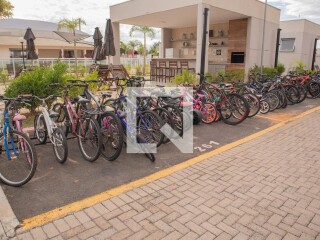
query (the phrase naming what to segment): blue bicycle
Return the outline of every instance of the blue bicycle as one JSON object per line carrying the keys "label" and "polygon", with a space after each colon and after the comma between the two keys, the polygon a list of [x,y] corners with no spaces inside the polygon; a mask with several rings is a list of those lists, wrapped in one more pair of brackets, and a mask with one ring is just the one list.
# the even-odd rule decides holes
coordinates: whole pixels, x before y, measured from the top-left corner
{"label": "blue bicycle", "polygon": [[[37,154],[34,145],[28,136],[22,131],[22,121],[26,119],[26,117],[18,113],[17,108],[17,104],[28,104],[26,99],[25,101],[20,97],[14,99],[12,98],[5,98],[0,95],[0,100],[4,102],[5,106],[3,113],[4,119],[4,123],[1,127],[0,140],[0,180],[9,186],[18,187],[23,185],[30,181],[34,175],[37,167]],[[13,115],[12,120],[13,125],[10,124],[10,117],[9,110],[12,110]]]}
{"label": "blue bicycle", "polygon": [[[155,161],[155,157],[153,153],[149,153],[147,147],[143,144],[154,144],[158,147],[162,144],[164,139],[164,135],[160,130],[164,124],[162,120],[159,115],[152,111],[141,109],[131,102],[124,93],[124,88],[132,85],[132,80],[117,80],[117,85],[121,90],[118,99],[109,99],[102,105],[113,107],[117,116],[119,117],[122,123],[124,135],[124,141],[133,141],[135,136],[137,137],[137,142],[141,144],[140,147],[143,153],[153,162]],[[130,123],[130,119],[127,119],[127,111],[129,111],[127,107],[128,105],[136,110],[137,116],[137,121],[136,128]]]}

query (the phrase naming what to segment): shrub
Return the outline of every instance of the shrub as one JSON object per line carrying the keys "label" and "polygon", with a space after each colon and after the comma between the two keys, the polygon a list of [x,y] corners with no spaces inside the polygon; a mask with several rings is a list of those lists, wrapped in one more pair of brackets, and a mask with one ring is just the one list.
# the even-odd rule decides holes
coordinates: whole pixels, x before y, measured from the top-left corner
{"label": "shrub", "polygon": [[9,75],[7,71],[4,70],[0,72],[0,79],[1,83],[3,83],[6,88],[7,81],[8,83],[9,80]]}
{"label": "shrub", "polygon": [[142,66],[138,65],[140,66],[136,66],[135,70],[136,68],[136,76],[142,76],[143,74],[142,70]]}
{"label": "shrub", "polygon": [[279,63],[277,67],[277,72],[280,77],[286,70],[285,66],[283,65],[285,64]]}
{"label": "shrub", "polygon": [[173,79],[172,77],[172,82],[175,84],[179,85],[184,84],[197,84],[199,83],[199,79],[198,79],[196,74],[195,73],[191,73],[187,70],[182,70],[182,74],[176,75]]}
{"label": "shrub", "polygon": [[[11,83],[5,91],[5,96],[13,98],[23,94],[32,94],[41,97],[45,97],[52,94],[57,94],[61,91],[57,88],[50,87],[50,84],[55,83],[66,84],[66,79],[67,65],[60,62],[57,62],[52,68],[48,67],[44,68],[40,67],[35,68],[33,71],[23,73]],[[36,106],[35,101],[29,108],[34,113]]]}

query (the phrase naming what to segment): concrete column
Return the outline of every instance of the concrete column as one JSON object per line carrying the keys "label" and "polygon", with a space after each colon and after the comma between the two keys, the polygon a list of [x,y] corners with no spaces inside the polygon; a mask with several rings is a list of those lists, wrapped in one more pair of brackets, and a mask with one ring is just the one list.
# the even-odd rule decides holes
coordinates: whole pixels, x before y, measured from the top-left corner
{"label": "concrete column", "polygon": [[[204,10],[205,8],[209,8],[207,30],[209,33],[210,25],[210,13],[212,10],[210,6],[205,4],[200,3],[199,5],[198,3],[197,18],[197,37],[196,56],[196,73],[200,73],[201,64],[201,60],[202,42],[203,36],[204,18]],[[208,72],[208,50],[209,38],[209,34],[207,34],[207,44],[206,49],[207,47],[206,53],[205,68],[205,72]]]}
{"label": "concrete column", "polygon": [[172,31],[171,29],[162,29],[161,32],[161,45],[159,51],[159,57],[161,58],[165,58],[165,50],[166,48],[170,48],[171,47],[171,43]]}
{"label": "concrete column", "polygon": [[116,53],[117,54],[113,57],[111,59],[112,64],[117,65],[121,64],[120,63],[120,31],[120,24],[118,22],[114,22],[112,23],[114,36],[114,41]]}

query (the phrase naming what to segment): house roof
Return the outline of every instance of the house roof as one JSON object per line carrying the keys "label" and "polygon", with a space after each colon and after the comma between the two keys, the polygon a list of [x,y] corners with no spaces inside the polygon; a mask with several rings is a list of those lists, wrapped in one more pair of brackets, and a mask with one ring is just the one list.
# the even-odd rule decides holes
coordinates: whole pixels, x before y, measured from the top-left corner
{"label": "house roof", "polygon": [[[50,22],[34,20],[20,19],[0,19],[0,36],[13,37],[19,37],[23,36],[29,26],[32,30],[36,38],[44,38],[57,40],[61,40],[61,41],[65,40],[69,42],[72,40],[73,42],[73,34],[68,31],[66,28],[59,30],[58,34],[56,33],[58,28],[58,24]],[[90,37],[90,35],[82,31],[76,30],[76,41],[81,40]]]}

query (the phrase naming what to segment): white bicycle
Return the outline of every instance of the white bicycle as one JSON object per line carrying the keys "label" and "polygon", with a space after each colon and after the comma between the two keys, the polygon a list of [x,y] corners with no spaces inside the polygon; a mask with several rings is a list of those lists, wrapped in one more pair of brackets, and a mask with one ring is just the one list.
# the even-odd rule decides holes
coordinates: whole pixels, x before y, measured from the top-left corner
{"label": "white bicycle", "polygon": [[52,144],[57,161],[62,164],[67,160],[68,154],[68,149],[67,140],[62,130],[58,128],[54,120],[60,115],[53,111],[48,109],[47,101],[51,99],[60,97],[56,95],[51,95],[46,98],[40,98],[34,95],[33,97],[41,102],[40,109],[41,113],[36,115],[34,119],[34,127],[36,136],[40,144],[46,144],[48,136]]}

